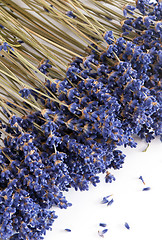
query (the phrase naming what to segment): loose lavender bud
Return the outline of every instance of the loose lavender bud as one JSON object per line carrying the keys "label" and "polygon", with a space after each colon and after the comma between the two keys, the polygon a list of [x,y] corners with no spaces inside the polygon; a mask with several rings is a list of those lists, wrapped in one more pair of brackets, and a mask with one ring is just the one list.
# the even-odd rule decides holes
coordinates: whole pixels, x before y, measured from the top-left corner
{"label": "loose lavender bud", "polygon": [[147,188],[143,188],[142,191],[148,191],[152,188],[149,187],[145,187]]}
{"label": "loose lavender bud", "polygon": [[109,199],[108,201],[108,198],[113,195],[109,195],[105,197],[104,196],[101,202],[103,204],[108,203]]}
{"label": "loose lavender bud", "polygon": [[130,228],[129,224],[128,224],[126,221],[124,226],[129,230]]}
{"label": "loose lavender bud", "polygon": [[40,65],[38,69],[43,73],[46,74],[48,73],[48,69],[52,68],[52,66],[53,65],[49,64],[49,60],[48,59],[44,62],[46,63],[41,64],[41,67]]}
{"label": "loose lavender bud", "polygon": [[102,234],[105,234],[108,230],[109,229],[104,229],[103,231],[102,229]]}
{"label": "loose lavender bud", "polygon": [[29,98],[28,97],[31,93],[31,91],[29,89],[25,88],[19,91],[19,92],[21,95],[21,97],[25,98]]}
{"label": "loose lavender bud", "polygon": [[112,198],[109,202],[108,200],[107,206],[113,205],[112,204],[114,201]]}
{"label": "loose lavender bud", "polygon": [[65,231],[70,232],[71,232],[71,229],[66,228]]}
{"label": "loose lavender bud", "polygon": [[135,13],[133,13],[135,9],[135,7],[130,5],[126,5],[123,10],[123,14],[126,18],[127,14],[128,13],[133,15]]}
{"label": "loose lavender bud", "polygon": [[104,223],[100,223],[99,226],[104,227],[106,227],[108,225]]}
{"label": "loose lavender bud", "polygon": [[108,201],[109,200],[104,197],[101,203],[104,204],[106,204]]}

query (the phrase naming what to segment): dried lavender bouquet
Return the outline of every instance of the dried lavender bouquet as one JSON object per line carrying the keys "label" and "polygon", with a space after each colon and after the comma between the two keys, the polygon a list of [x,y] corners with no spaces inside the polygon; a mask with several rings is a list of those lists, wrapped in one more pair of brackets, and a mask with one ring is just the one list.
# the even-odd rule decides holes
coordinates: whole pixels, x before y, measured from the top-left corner
{"label": "dried lavender bouquet", "polygon": [[64,209],[71,205],[62,193],[72,187],[87,191],[91,182],[95,187],[99,181],[98,173],[105,173],[105,182],[110,182],[115,179],[108,170],[112,168],[121,169],[125,156],[117,147],[122,145],[136,148],[135,134],[149,142],[156,136],[161,135],[161,88],[160,81],[162,60],[161,56],[162,12],[162,4],[158,1],[154,3],[141,0],[130,3],[126,1],[100,1],[90,0],[88,5],[82,1],[56,1],[52,0],[44,1],[40,0],[32,1],[27,0],[15,2],[7,0],[0,3],[1,52],[0,59],[0,112],[1,116],[0,131],[3,135],[0,151],[0,238],[17,240],[32,239],[43,239],[46,230],[50,229],[53,222],[56,217],[55,212],[49,209],[54,205]]}

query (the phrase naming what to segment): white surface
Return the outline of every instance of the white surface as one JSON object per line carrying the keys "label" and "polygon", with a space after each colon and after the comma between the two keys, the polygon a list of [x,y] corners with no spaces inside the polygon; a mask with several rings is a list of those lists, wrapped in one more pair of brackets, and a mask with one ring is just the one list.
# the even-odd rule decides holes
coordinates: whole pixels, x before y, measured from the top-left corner
{"label": "white surface", "polygon": [[[101,173],[101,181],[97,187],[90,186],[90,190],[85,192],[76,191],[72,189],[66,194],[67,198],[73,205],[65,210],[54,208],[58,217],[53,225],[53,230],[47,232],[45,240],[94,240],[103,239],[98,234],[98,230],[103,230],[104,228],[98,226],[100,222],[107,224],[108,232],[104,234],[104,239],[113,240],[149,240],[153,239],[158,240],[162,240],[162,230],[161,226],[162,220],[162,189],[161,185],[162,181],[162,146],[159,139],[154,139],[146,152],[141,152],[146,148],[147,144],[143,141],[139,141],[138,147],[135,149],[127,148],[122,151],[127,155],[123,168],[119,170],[111,171],[116,178],[115,182],[106,184],[104,181],[104,177]],[[110,207],[105,204],[101,204],[102,198],[112,193],[113,195],[114,202]],[[126,221],[130,226],[130,230],[128,230],[123,226]],[[138,179],[141,174],[145,181],[145,185]],[[145,192],[141,190],[145,187],[151,187],[151,190]],[[66,232],[64,228],[70,228],[72,232]]]}

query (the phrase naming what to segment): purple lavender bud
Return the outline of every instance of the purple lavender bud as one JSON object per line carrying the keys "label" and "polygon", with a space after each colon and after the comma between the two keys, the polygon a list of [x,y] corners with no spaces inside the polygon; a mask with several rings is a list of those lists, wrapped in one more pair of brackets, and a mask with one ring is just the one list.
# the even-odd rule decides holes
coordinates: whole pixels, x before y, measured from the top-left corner
{"label": "purple lavender bud", "polygon": [[49,60],[47,59],[44,64],[40,64],[42,65],[38,68],[39,70],[40,71],[45,74],[47,74],[48,70],[48,69],[52,68],[52,65],[49,64]]}
{"label": "purple lavender bud", "polygon": [[106,227],[108,225],[104,223],[100,223],[99,226],[104,227]]}
{"label": "purple lavender bud", "polygon": [[129,231],[130,227],[128,223],[126,221],[124,225]]}
{"label": "purple lavender bud", "polygon": [[108,31],[104,34],[104,38],[105,40],[108,44],[112,44],[114,42],[114,38],[113,33],[112,31]]}
{"label": "purple lavender bud", "polygon": [[134,14],[135,7],[131,5],[126,5],[123,10],[123,14],[126,18],[127,14],[128,13],[132,15]]}
{"label": "purple lavender bud", "polygon": [[28,98],[28,97],[31,93],[30,89],[25,88],[21,90],[18,92],[22,95],[20,96],[24,98]]}
{"label": "purple lavender bud", "polygon": [[70,232],[71,232],[71,229],[66,228],[65,231]]}
{"label": "purple lavender bud", "polygon": [[160,33],[161,32],[162,34],[162,22],[158,21],[160,22],[157,22],[155,27],[156,31]]}
{"label": "purple lavender bud", "polygon": [[142,191],[148,191],[152,188],[149,187],[145,187],[147,188],[143,188]]}
{"label": "purple lavender bud", "polygon": [[101,203],[104,204],[108,203],[108,199],[105,197],[104,197]]}
{"label": "purple lavender bud", "polygon": [[107,206],[113,205],[112,204],[114,201],[112,198],[109,202],[108,200]]}
{"label": "purple lavender bud", "polygon": [[127,15],[127,8],[126,10],[124,7],[123,12],[124,17],[128,16]]}
{"label": "purple lavender bud", "polygon": [[102,229],[102,234],[105,234],[108,230],[109,229],[104,229],[103,231]]}

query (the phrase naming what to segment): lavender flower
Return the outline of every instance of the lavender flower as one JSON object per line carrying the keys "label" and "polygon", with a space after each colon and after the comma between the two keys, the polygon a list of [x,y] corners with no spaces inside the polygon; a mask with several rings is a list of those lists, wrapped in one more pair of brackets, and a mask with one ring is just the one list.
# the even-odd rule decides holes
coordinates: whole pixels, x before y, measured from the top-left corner
{"label": "lavender flower", "polygon": [[3,48],[4,51],[8,51],[10,48],[13,52],[14,50],[7,42],[3,42],[0,46],[0,52]]}

